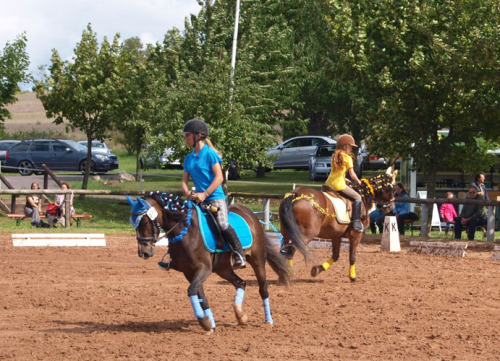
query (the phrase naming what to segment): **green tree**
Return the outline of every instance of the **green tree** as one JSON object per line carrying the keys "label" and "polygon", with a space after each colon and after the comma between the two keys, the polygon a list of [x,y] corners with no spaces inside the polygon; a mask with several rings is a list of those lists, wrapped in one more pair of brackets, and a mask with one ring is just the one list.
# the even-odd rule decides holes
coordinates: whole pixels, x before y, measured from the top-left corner
{"label": "green tree", "polygon": [[[361,115],[370,120],[372,127],[369,142],[370,149],[377,154],[389,157],[413,158],[415,166],[426,175],[428,183],[428,197],[434,197],[437,170],[448,167],[473,172],[485,167],[492,162],[485,152],[491,143],[499,140],[499,58],[500,54],[499,31],[499,8],[497,2],[463,0],[438,2],[423,0],[410,2],[402,1],[383,2],[330,0],[328,13],[331,37],[335,46],[335,62],[329,66],[334,79],[343,81],[347,85],[355,83],[357,89],[363,88]],[[439,136],[438,130],[449,129],[448,137]]]}
{"label": "green tree", "polygon": [[164,44],[164,52],[177,54],[175,72],[170,93],[167,120],[156,124],[154,134],[163,134],[170,138],[181,155],[188,151],[181,143],[175,143],[174,138],[179,139],[178,132],[186,120],[196,117],[208,122],[211,132],[211,139],[224,156],[224,169],[229,168],[229,160],[237,161],[240,167],[256,168],[260,164],[269,164],[264,151],[274,142],[275,126],[289,115],[295,85],[288,80],[294,70],[292,66],[293,31],[280,12],[280,1],[272,0],[267,2],[251,1],[242,3],[236,65],[231,105],[229,101],[232,86],[230,82],[231,66],[231,53],[234,25],[235,0],[225,1],[203,1],[200,13],[187,21],[182,42],[174,45],[169,41]]}
{"label": "green tree", "polygon": [[25,34],[20,34],[13,43],[8,42],[0,53],[0,126],[3,131],[3,123],[5,119],[10,118],[10,114],[5,106],[13,103],[18,99],[14,96],[19,90],[19,84],[27,82],[30,80],[30,76],[27,71],[29,64],[29,58],[26,51],[26,47],[27,39]]}
{"label": "green tree", "polygon": [[[171,137],[153,131],[153,124],[163,124],[172,118],[169,114],[169,90],[171,86],[171,82],[175,77],[175,71],[172,64],[176,61],[175,53],[163,51],[163,46],[159,44],[149,46],[144,50],[138,38],[126,39],[122,47],[120,57],[121,84],[118,86],[119,94],[115,110],[117,128],[121,130],[130,142],[131,148],[136,155],[136,178],[140,178],[141,159],[146,150],[150,155],[161,155]],[[174,42],[180,37],[177,30],[168,31],[167,37]]]}
{"label": "green tree", "polygon": [[119,47],[118,41],[119,35],[115,36],[113,43],[109,43],[106,37],[100,45],[90,23],[82,34],[82,38],[74,50],[75,56],[72,61],[62,61],[57,51],[53,50],[49,72],[44,79],[36,81],[35,90],[45,109],[48,117],[55,117],[54,123],[59,124],[66,123],[69,127],[80,129],[86,134],[89,145],[82,188],[87,188],[89,174],[92,166],[90,144],[93,139],[103,140],[113,125],[113,105],[117,100],[116,85],[120,82],[118,65]]}

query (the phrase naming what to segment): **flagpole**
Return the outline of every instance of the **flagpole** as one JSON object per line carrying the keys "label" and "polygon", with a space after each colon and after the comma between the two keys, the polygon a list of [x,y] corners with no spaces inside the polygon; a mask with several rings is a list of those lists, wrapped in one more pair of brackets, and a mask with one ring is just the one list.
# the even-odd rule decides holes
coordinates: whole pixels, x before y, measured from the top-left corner
{"label": "flagpole", "polygon": [[236,6],[235,15],[233,40],[232,49],[231,69],[230,78],[230,91],[229,106],[231,110],[232,108],[232,103],[234,84],[234,73],[236,61],[237,40],[238,34],[239,15],[240,9],[240,0],[236,0]]}

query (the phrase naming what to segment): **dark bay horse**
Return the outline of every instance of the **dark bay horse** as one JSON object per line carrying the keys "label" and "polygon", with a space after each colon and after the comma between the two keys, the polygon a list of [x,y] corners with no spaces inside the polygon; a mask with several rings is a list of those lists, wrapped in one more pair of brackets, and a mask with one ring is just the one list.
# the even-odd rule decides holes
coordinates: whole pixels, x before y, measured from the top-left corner
{"label": "dark bay horse", "polygon": [[[322,191],[304,187],[300,187],[287,194],[281,203],[279,211],[281,227],[281,232],[284,237],[282,251],[288,258],[291,265],[294,252],[297,248],[304,256],[309,261],[312,257],[307,245],[313,238],[319,238],[331,240],[332,244],[332,257],[321,265],[313,266],[311,274],[314,278],[321,272],[325,271],[339,258],[341,238],[348,238],[350,242],[349,253],[350,268],[349,277],[353,282],[357,278],[355,270],[356,253],[357,247],[362,237],[362,233],[354,231],[350,222],[339,223],[331,201]],[[368,210],[373,206],[374,201],[384,205],[383,210],[388,213],[394,207],[393,198],[393,186],[397,173],[390,174],[390,168],[386,174],[374,176],[369,179],[362,179],[362,185],[354,188],[362,195],[363,203],[361,220],[365,229],[369,226]],[[352,201],[345,199],[348,210],[352,208]]]}
{"label": "dark bay horse", "polygon": [[[131,222],[135,229],[138,242],[138,256],[147,259],[154,255],[155,244],[159,238],[161,230],[165,231],[169,241],[170,268],[183,273],[189,282],[188,293],[195,316],[205,331],[213,332],[215,328],[215,321],[203,288],[203,283],[213,272],[233,284],[236,289],[236,293],[233,306],[236,317],[239,324],[245,324],[248,319],[242,308],[246,282],[236,275],[232,268],[230,252],[218,253],[211,253],[206,250],[202,237],[197,216],[197,209],[191,201],[185,201],[173,200],[171,196],[156,192],[134,201],[127,196],[129,203],[132,207],[132,213]],[[250,247],[245,250],[247,262],[253,268],[258,282],[260,295],[263,301],[265,320],[266,324],[273,326],[273,321],[270,308],[265,266],[267,261],[280,278],[290,281],[291,268],[286,259],[274,246],[270,244],[259,220],[252,211],[241,205],[231,205],[228,210],[241,216],[249,227],[253,241]]]}

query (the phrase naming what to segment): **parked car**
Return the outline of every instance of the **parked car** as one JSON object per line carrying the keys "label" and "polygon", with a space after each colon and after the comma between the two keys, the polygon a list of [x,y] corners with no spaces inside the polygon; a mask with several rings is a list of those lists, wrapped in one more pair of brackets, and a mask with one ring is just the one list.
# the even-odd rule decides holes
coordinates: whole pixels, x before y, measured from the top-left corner
{"label": "parked car", "polygon": [[[117,166],[118,164],[118,157],[114,154],[113,154],[111,149],[107,147],[106,143],[97,140],[93,140],[92,142],[92,146],[91,150],[92,154],[101,154],[105,155],[109,157],[114,161],[116,161]],[[79,141],[78,143],[82,145],[87,149],[87,147],[88,141]]]}
{"label": "parked car", "polygon": [[[311,154],[309,162],[309,178],[314,181],[326,179],[329,175],[331,171],[331,162],[332,156],[336,149],[336,145],[329,144],[327,145],[322,145],[317,147],[313,154]],[[356,157],[356,160],[353,165],[357,176],[359,179],[362,175],[362,171],[363,155]]]}
{"label": "parked car", "polygon": [[267,155],[273,159],[273,164],[275,169],[309,169],[309,160],[311,155],[315,150],[317,146],[329,144],[335,145],[336,141],[330,137],[322,136],[298,136],[287,140],[268,151]]}
{"label": "parked car", "polygon": [[142,169],[170,168],[174,168],[179,169],[183,167],[179,159],[170,160],[170,156],[174,153],[173,149],[169,148],[165,148],[164,152],[158,156],[150,155],[144,158],[144,157],[140,159]]}
{"label": "parked car", "polygon": [[6,151],[10,149],[13,146],[21,142],[22,141],[16,140],[0,140],[0,150],[2,151]]}
{"label": "parked car", "polygon": [[[53,170],[80,171],[84,173],[87,160],[87,147],[71,140],[57,139],[36,139],[34,140],[25,140],[10,148],[8,152],[8,158],[4,164],[17,170],[21,175],[30,175],[33,173],[41,173],[43,163]],[[93,153],[90,166],[90,172],[105,172],[119,168],[118,159],[115,155],[109,154]]]}
{"label": "parked car", "polygon": [[326,179],[329,175],[331,171],[331,160],[332,156],[336,149],[336,145],[332,144],[318,146],[315,151],[310,157],[309,162],[309,178],[314,181],[319,180]]}
{"label": "parked car", "polygon": [[[112,152],[111,149],[108,148],[105,142],[102,142],[98,140],[92,140],[92,152],[99,153],[107,154]],[[86,148],[88,144],[88,143],[87,139],[82,141],[78,141],[78,143],[84,145]]]}
{"label": "parked car", "polygon": [[0,143],[0,157],[1,165],[5,165],[6,160],[8,156],[8,152],[7,152],[11,147],[20,142],[19,140],[1,140]]}

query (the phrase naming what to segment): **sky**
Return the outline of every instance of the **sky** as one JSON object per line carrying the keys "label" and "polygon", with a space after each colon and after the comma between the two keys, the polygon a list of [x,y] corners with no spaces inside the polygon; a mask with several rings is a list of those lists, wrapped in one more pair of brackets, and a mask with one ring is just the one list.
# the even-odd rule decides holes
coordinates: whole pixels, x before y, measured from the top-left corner
{"label": "sky", "polygon": [[[183,31],[185,18],[193,14],[197,15],[200,8],[196,0],[0,0],[0,52],[7,42],[13,42],[17,36],[25,32],[28,40],[27,45],[27,51],[30,58],[30,65],[29,70],[35,78],[39,78],[39,65],[50,65],[52,49],[56,49],[63,60],[70,60],[73,56],[76,45],[81,39],[82,33],[90,23],[100,43],[106,36],[111,43],[116,33],[120,34],[121,41],[133,37],[139,37],[144,44],[162,42],[166,32],[175,27]],[[29,90],[32,85],[23,85],[21,90]]]}

